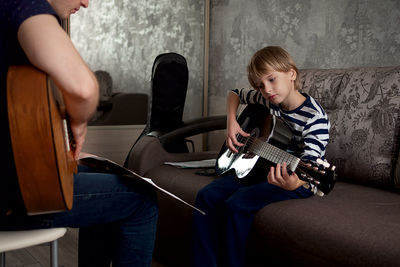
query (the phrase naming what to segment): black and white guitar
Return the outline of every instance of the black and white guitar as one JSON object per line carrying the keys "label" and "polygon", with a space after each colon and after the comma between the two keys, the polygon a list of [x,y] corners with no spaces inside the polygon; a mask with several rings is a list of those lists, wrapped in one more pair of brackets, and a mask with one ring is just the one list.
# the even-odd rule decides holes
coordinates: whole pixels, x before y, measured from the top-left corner
{"label": "black and white guitar", "polygon": [[306,181],[317,187],[318,191],[318,195],[328,194],[333,188],[336,181],[335,168],[325,161],[319,160],[314,164],[304,162],[297,157],[285,151],[287,147],[290,143],[293,135],[290,129],[281,118],[271,115],[265,107],[258,105],[248,105],[238,118],[238,122],[244,131],[251,134],[248,138],[238,135],[238,141],[245,145],[241,147],[237,147],[238,153],[231,152],[228,147],[224,144],[218,156],[216,164],[216,173],[221,174],[233,170],[239,179],[246,177],[255,166],[262,166],[266,167],[275,164],[286,162],[288,171],[296,173],[301,180]]}

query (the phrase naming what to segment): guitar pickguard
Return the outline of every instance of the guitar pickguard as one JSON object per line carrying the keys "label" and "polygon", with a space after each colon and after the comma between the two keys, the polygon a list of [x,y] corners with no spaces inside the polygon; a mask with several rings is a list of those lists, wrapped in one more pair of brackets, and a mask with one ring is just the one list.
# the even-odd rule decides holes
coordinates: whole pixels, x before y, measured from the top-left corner
{"label": "guitar pickguard", "polygon": [[[242,178],[248,175],[248,174],[252,169],[258,160],[259,156],[252,153],[248,152],[248,148],[251,144],[249,138],[245,138],[244,146],[238,148],[239,153],[232,153],[227,147],[224,152],[218,159],[217,164],[222,172],[225,172],[231,169],[234,169],[238,178]],[[259,137],[260,132],[260,128],[255,128],[250,132],[250,136],[255,138]]]}
{"label": "guitar pickguard", "polygon": [[238,153],[231,152],[224,144],[218,157],[216,167],[216,171],[221,174],[233,169],[237,177],[240,178],[246,177],[259,161],[266,161],[257,155],[250,152],[253,140],[256,139],[277,144],[282,148],[288,145],[291,139],[291,132],[286,127],[282,127],[280,120],[278,123],[275,117],[269,114],[269,110],[262,106],[256,105],[248,105],[246,108],[238,118],[238,122],[244,131],[251,134],[250,135],[253,139],[239,136],[237,140],[245,145],[241,147],[237,147]]}

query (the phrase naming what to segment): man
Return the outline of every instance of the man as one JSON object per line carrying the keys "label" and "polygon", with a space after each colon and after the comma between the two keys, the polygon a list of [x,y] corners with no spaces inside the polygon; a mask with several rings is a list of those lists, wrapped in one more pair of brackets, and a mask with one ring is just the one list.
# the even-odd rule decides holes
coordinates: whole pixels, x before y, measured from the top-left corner
{"label": "man", "polygon": [[87,122],[94,113],[98,100],[98,85],[94,75],[77,51],[66,33],[60,26],[60,19],[65,19],[82,7],[87,8],[90,0],[15,0],[0,2],[0,111],[1,135],[7,137],[3,140],[1,158],[2,174],[0,180],[0,230],[60,227],[80,227],[79,246],[79,266],[110,266],[110,261],[115,266],[150,266],[154,243],[156,224],[158,212],[155,193],[152,187],[135,181],[125,180],[115,175],[95,172],[80,165],[74,179],[74,204],[71,211],[35,216],[26,216],[19,192],[9,133],[6,92],[6,77],[8,68],[12,65],[31,64],[50,76],[58,86],[63,95],[76,145],[74,156],[78,160],[85,138]]}

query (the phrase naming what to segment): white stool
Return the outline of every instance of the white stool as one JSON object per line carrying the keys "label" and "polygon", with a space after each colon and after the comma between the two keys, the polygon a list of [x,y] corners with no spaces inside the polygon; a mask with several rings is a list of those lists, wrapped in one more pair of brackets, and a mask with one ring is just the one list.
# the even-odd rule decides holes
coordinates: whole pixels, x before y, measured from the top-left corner
{"label": "white stool", "polygon": [[32,246],[50,242],[51,252],[50,256],[51,260],[51,267],[58,267],[58,245],[57,240],[61,237],[65,235],[67,228],[52,228],[50,229],[38,229],[34,230],[12,231],[0,231],[0,267],[5,267],[5,252],[8,251],[20,249]]}

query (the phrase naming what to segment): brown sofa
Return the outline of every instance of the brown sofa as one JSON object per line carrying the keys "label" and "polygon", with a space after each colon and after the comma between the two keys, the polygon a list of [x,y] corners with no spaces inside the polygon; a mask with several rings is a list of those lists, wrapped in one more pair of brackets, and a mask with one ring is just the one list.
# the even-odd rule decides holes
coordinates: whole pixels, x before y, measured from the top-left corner
{"label": "brown sofa", "polygon": [[[288,266],[293,265],[308,266],[317,264],[321,266],[400,266],[400,162],[399,157],[400,67],[381,68],[323,69],[302,70],[302,91],[309,93],[323,105],[331,120],[330,143],[327,149],[327,160],[337,166],[338,181],[331,193],[323,197],[317,196],[302,200],[290,200],[268,205],[257,213],[247,245],[247,258],[248,266]],[[211,130],[225,127],[224,116],[197,120],[169,133],[148,135],[140,138],[127,157],[127,166],[137,172],[153,179],[154,182],[193,204],[198,190],[219,177],[195,175],[195,169],[181,169],[163,164],[167,161],[189,161],[216,157],[218,152],[169,153],[162,147],[172,140]],[[159,192],[159,220],[154,257],[166,266],[189,266],[190,258],[190,239],[192,210],[179,202]]]}

